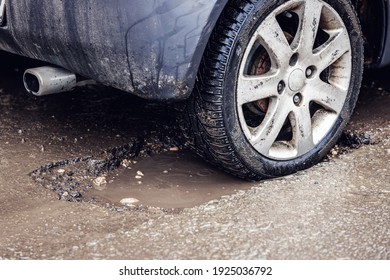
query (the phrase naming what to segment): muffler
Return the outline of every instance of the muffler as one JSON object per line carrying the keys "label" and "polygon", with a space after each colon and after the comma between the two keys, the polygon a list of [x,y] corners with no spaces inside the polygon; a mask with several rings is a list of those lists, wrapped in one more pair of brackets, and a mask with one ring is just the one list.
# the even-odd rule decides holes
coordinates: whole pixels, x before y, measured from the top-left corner
{"label": "muffler", "polygon": [[47,66],[42,67],[27,69],[24,73],[23,79],[24,85],[27,91],[37,96],[42,96],[61,92],[72,91],[76,87],[77,83],[75,74],[65,69],[62,68]]}

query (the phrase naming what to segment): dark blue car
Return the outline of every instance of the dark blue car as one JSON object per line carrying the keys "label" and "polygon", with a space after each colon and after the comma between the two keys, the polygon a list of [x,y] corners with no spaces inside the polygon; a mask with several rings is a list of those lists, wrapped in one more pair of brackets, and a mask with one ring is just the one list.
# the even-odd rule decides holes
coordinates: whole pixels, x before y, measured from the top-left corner
{"label": "dark blue car", "polygon": [[389,26],[390,2],[385,0],[158,0],[85,0],[81,1],[67,0],[0,0],[0,49],[42,61],[43,67],[25,70],[24,81],[27,90],[37,95],[44,95],[73,89],[81,76],[151,100],[174,101],[186,100],[186,127],[192,143],[201,156],[232,174],[250,180],[286,175],[311,166],[321,160],[329,151],[339,138],[351,115],[358,97],[364,67],[380,67],[390,63],[390,30]]}

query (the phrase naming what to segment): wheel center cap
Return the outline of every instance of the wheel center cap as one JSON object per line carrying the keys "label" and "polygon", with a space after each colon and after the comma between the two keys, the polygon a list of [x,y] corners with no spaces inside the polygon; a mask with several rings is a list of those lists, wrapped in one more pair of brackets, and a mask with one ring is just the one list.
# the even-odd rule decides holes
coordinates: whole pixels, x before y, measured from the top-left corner
{"label": "wheel center cap", "polygon": [[305,73],[300,69],[295,69],[290,75],[288,83],[290,90],[296,92],[302,89],[305,84],[306,78]]}

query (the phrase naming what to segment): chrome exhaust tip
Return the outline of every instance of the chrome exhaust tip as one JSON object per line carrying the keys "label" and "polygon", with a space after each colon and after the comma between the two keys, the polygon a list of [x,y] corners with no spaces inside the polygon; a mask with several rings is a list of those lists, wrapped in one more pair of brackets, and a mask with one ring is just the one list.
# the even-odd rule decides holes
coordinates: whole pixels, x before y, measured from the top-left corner
{"label": "chrome exhaust tip", "polygon": [[23,79],[24,85],[27,91],[37,96],[42,96],[62,92],[71,91],[75,88],[77,83],[75,74],[65,69],[61,68],[48,66],[41,67],[28,69],[24,72]]}

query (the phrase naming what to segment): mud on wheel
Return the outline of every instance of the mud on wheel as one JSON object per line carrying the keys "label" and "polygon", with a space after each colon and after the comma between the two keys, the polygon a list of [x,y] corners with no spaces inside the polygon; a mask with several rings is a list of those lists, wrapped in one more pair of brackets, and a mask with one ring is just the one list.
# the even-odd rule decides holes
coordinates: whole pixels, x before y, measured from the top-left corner
{"label": "mud on wheel", "polygon": [[357,17],[349,0],[334,0],[246,1],[231,1],[221,16],[206,49],[191,102],[192,110],[189,114],[196,149],[202,156],[231,174],[248,179],[258,179],[286,175],[311,166],[320,161],[329,151],[338,139],[352,112],[356,102],[361,82],[363,59],[362,35]]}

